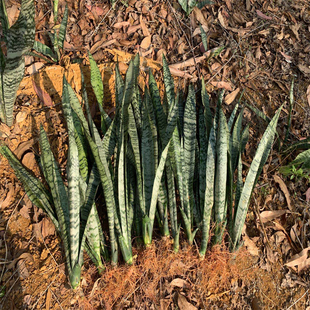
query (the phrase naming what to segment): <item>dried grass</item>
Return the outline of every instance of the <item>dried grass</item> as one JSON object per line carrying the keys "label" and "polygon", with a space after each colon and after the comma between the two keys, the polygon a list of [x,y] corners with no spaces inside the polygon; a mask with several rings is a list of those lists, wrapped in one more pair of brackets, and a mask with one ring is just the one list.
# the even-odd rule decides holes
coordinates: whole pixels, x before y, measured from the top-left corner
{"label": "dried grass", "polygon": [[140,250],[134,249],[136,256],[136,260],[132,266],[122,265],[117,267],[107,266],[105,271],[96,286],[96,293],[91,292],[95,281],[91,281],[91,271],[87,271],[87,282],[92,282],[84,292],[88,305],[80,301],[80,307],[90,309],[90,304],[96,308],[100,305],[107,309],[136,305],[154,304],[159,306],[161,299],[169,297],[173,298],[173,292],[174,288],[170,286],[171,281],[176,278],[180,278],[184,280],[189,284],[187,290],[187,296],[195,296],[196,300],[205,300],[231,288],[231,280],[237,279],[241,276],[252,277],[247,270],[246,274],[242,272],[247,266],[246,262],[248,254],[245,250],[239,251],[238,255],[230,253],[224,245],[213,247],[207,254],[205,259],[200,258],[195,246],[190,246],[184,242],[179,253],[175,254],[172,249],[171,239],[167,238],[160,240],[155,240],[150,247]]}

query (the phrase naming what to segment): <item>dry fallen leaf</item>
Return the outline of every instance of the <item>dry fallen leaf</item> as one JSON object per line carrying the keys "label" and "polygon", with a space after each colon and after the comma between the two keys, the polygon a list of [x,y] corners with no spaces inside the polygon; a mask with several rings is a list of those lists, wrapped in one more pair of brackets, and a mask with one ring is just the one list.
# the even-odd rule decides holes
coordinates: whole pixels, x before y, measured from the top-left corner
{"label": "dry fallen leaf", "polygon": [[290,232],[290,237],[293,242],[296,242],[297,241],[297,237],[301,236],[300,235],[300,229],[297,227],[299,226],[298,223],[296,223],[291,227]]}
{"label": "dry fallen leaf", "polygon": [[17,266],[18,274],[20,278],[21,279],[25,279],[29,277],[29,273],[24,260],[20,260],[17,262]]}
{"label": "dry fallen leaf", "polygon": [[222,11],[219,11],[218,16],[219,21],[223,28],[227,29],[227,24],[221,12]]}
{"label": "dry fallen leaf", "polygon": [[23,165],[27,167],[28,169],[32,171],[34,167],[36,164],[35,156],[34,153],[30,152],[29,152],[27,153],[23,156],[23,157],[22,161]]}
{"label": "dry fallen leaf", "polygon": [[309,106],[310,106],[310,84],[307,89],[307,98]]}
{"label": "dry fallen leaf", "polygon": [[300,23],[296,23],[294,24],[288,27],[290,27],[290,28],[294,34],[297,40],[300,41],[300,40],[298,32],[299,28],[300,30],[301,25]]}
{"label": "dry fallen leaf", "polygon": [[38,86],[36,84],[34,80],[33,81],[33,87],[36,93],[45,106],[51,107],[53,106],[53,102],[49,94],[42,89]]}
{"label": "dry fallen leaf", "polygon": [[188,282],[185,280],[180,278],[176,278],[172,280],[170,284],[172,286],[174,286],[182,288],[188,288],[190,286]]}
{"label": "dry fallen leaf", "polygon": [[46,305],[46,310],[50,310],[51,308],[51,292],[50,288],[47,290],[45,303]]}
{"label": "dry fallen leaf", "polygon": [[49,219],[44,217],[41,222],[42,223],[41,230],[42,235],[44,239],[49,236],[52,236],[56,234],[56,232],[54,224]]}
{"label": "dry fallen leaf", "polygon": [[6,11],[9,22],[10,27],[11,26],[15,23],[17,19],[19,14],[19,10],[18,6],[14,4],[15,5],[12,5],[9,9],[8,7]]}
{"label": "dry fallen leaf", "polygon": [[232,91],[232,87],[230,83],[223,81],[211,81],[211,84],[217,88],[221,89],[225,89],[229,91]]}
{"label": "dry fallen leaf", "polygon": [[227,105],[230,105],[235,99],[240,90],[240,88],[237,88],[237,89],[227,95],[226,96],[224,100]]}
{"label": "dry fallen leaf", "polygon": [[305,74],[310,74],[310,68],[308,66],[300,64],[298,64],[298,67],[301,72]]}
{"label": "dry fallen leaf", "polygon": [[260,213],[260,217],[262,221],[262,223],[265,223],[274,220],[274,219],[283,215],[289,212],[288,210],[276,210],[272,211],[264,211]]}
{"label": "dry fallen leaf", "polygon": [[243,236],[244,244],[249,253],[253,256],[259,256],[259,250],[254,241],[247,235],[246,230],[246,225],[244,224],[242,232]]}
{"label": "dry fallen leaf", "polygon": [[193,76],[189,74],[185,71],[182,71],[175,68],[169,66],[170,71],[172,75],[185,78],[191,78],[189,79],[193,78]]}
{"label": "dry fallen leaf", "polygon": [[127,21],[122,21],[124,22],[119,22],[114,24],[113,27],[117,29],[121,29],[121,28],[130,26],[130,23]]}
{"label": "dry fallen leaf", "polygon": [[145,37],[150,36],[150,33],[143,19],[143,15],[141,13],[140,18],[140,23],[142,30],[143,34]]}
{"label": "dry fallen leaf", "polygon": [[104,37],[103,39],[97,42],[91,47],[90,52],[92,54],[93,54],[99,50],[100,49],[104,48],[113,44],[117,42],[117,40],[115,39],[109,40],[107,41]]}
{"label": "dry fallen leaf", "polygon": [[27,117],[28,113],[25,111],[20,111],[16,116],[16,122],[19,123],[24,121]]}
{"label": "dry fallen leaf", "polygon": [[32,64],[26,69],[27,74],[31,75],[37,73],[41,68],[45,66],[46,65],[42,62],[36,62]]}
{"label": "dry fallen leaf", "polygon": [[306,201],[309,202],[310,200],[310,188],[308,188],[308,189],[305,193],[306,197]]}
{"label": "dry fallen leaf", "polygon": [[292,257],[285,265],[292,268],[295,268],[296,265],[299,273],[304,269],[310,266],[310,260],[308,257],[308,252],[310,249],[310,247],[304,248],[301,252],[293,256]]}
{"label": "dry fallen leaf", "polygon": [[16,263],[20,260],[25,260],[29,262],[34,262],[33,256],[29,253],[22,253],[19,257],[15,259],[6,266],[7,269],[11,269],[14,268]]}
{"label": "dry fallen leaf", "polygon": [[187,301],[186,297],[185,297],[179,293],[178,294],[178,306],[180,310],[197,310],[197,308]]}
{"label": "dry fallen leaf", "polygon": [[286,62],[291,63],[293,58],[290,56],[286,54],[281,51],[280,50],[281,55],[285,58]]}
{"label": "dry fallen leaf", "polygon": [[9,137],[11,132],[10,131],[10,127],[3,123],[0,123],[0,137],[7,138],[5,137]]}
{"label": "dry fallen leaf", "polygon": [[151,38],[152,38],[150,34],[149,36],[145,37],[142,41],[140,46],[142,47],[140,48],[147,49],[148,49],[151,43]]}
{"label": "dry fallen leaf", "polygon": [[193,10],[193,12],[195,16],[197,21],[203,26],[208,27],[208,24],[201,10],[196,6],[195,6]]}
{"label": "dry fallen leaf", "polygon": [[280,188],[284,194],[287,202],[288,207],[290,211],[294,211],[292,206],[291,203],[290,195],[287,187],[283,180],[277,175],[274,175],[273,179],[274,177],[275,182],[279,184]]}
{"label": "dry fallen leaf", "polygon": [[272,20],[273,18],[269,16],[265,15],[265,14],[258,10],[256,10],[257,16],[258,16],[263,19],[268,20]]}
{"label": "dry fallen leaf", "polygon": [[0,200],[0,204],[1,208],[5,208],[9,206],[14,196],[15,192],[15,191],[14,187],[12,183],[9,183],[7,187],[8,187],[9,190],[7,194],[5,199],[1,202]]}

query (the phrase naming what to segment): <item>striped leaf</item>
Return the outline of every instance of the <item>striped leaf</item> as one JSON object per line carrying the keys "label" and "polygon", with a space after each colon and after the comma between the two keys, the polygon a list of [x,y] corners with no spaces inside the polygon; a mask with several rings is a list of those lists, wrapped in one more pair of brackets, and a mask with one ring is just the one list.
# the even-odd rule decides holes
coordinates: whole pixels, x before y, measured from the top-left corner
{"label": "striped leaf", "polygon": [[111,123],[111,119],[110,118],[105,111],[104,112],[103,105],[104,93],[103,84],[100,71],[92,55],[88,51],[89,62],[90,60],[91,78],[91,84],[97,100],[99,108],[102,118],[101,118],[103,133],[105,133],[109,127]]}
{"label": "striped leaf", "polygon": [[215,238],[215,243],[219,243],[222,241],[222,237],[226,224],[226,211],[227,206],[226,193],[227,171],[228,158],[227,151],[228,153],[227,136],[227,125],[225,117],[221,108],[219,111],[219,119],[217,139],[217,152],[216,167],[215,190],[215,219],[216,223]]}
{"label": "striped leaf", "polygon": [[150,69],[149,74],[149,85],[150,95],[155,113],[157,127],[161,141],[163,141],[164,136],[167,123],[166,115],[165,115],[161,101],[159,90],[156,81]]}
{"label": "striped leaf", "polygon": [[279,171],[284,174],[287,175],[291,173],[291,170],[294,165],[296,169],[299,165],[301,169],[309,169],[310,159],[310,150],[306,150],[306,151],[301,152],[294,160],[289,163],[289,165],[281,167]]}
{"label": "striped leaf", "polygon": [[199,252],[201,256],[205,255],[209,238],[210,223],[213,205],[214,203],[214,189],[215,171],[216,149],[215,134],[213,129],[211,129],[208,144],[207,156],[206,171],[205,175],[206,175],[204,204],[203,209],[202,232],[202,240],[200,250]]}
{"label": "striped leaf", "polygon": [[88,170],[87,149],[87,142],[83,132],[83,128],[80,122],[78,117],[74,111],[72,111],[73,122],[74,124],[75,140],[77,145],[78,151],[79,164],[80,172],[82,176],[84,181],[86,181],[88,177]]}
{"label": "striped leaf", "polygon": [[[80,197],[79,180],[80,182],[79,163],[78,148],[75,139],[75,130],[70,101],[68,88],[68,84],[66,83],[64,78],[62,98],[62,105],[64,113],[66,120],[68,132],[69,146],[67,162],[68,192],[69,209],[70,223],[69,227],[70,247],[70,256],[72,269],[77,271],[79,269],[75,265],[79,265],[79,261],[80,227],[80,205],[81,207]],[[71,285],[74,287],[74,284]]]}
{"label": "striped leaf", "polygon": [[[81,180],[81,186],[84,181],[83,189],[83,193],[85,193],[83,205],[82,204],[80,215],[81,213],[81,226],[80,228],[81,232],[80,237],[85,234],[87,239],[90,246],[88,252],[90,251],[92,254],[92,259],[93,261],[99,269],[102,268],[101,255],[100,256],[102,246],[101,245],[101,241],[103,237],[101,228],[101,224],[98,216],[96,207],[94,203],[98,187],[100,182],[100,178],[95,164],[90,174],[88,184],[85,183],[85,181]],[[83,245],[81,241],[80,248],[80,256],[82,253],[82,247]]]}
{"label": "striped leaf", "polygon": [[149,214],[149,210],[151,202],[152,194],[153,183],[155,176],[155,160],[153,155],[154,153],[154,146],[152,136],[152,132],[148,112],[147,108],[144,102],[142,109],[142,126],[141,149],[142,162],[143,185],[143,195],[145,202],[146,210],[146,214]]}
{"label": "striped leaf", "polygon": [[188,16],[197,4],[199,2],[196,0],[178,0],[178,1],[182,8],[187,14]]}
{"label": "striped leaf", "polygon": [[140,144],[137,130],[132,107],[130,104],[129,109],[129,127],[128,125],[129,130],[128,130],[130,138],[130,141],[134,155],[136,172],[137,184],[137,188],[140,206],[142,213],[144,214],[146,213],[144,197],[143,191],[143,187],[141,163]]}
{"label": "striped leaf", "polygon": [[53,3],[53,9],[54,19],[54,23],[58,22],[57,21],[58,11],[58,4],[59,0],[54,0]]}
{"label": "striped leaf", "polygon": [[199,25],[201,33],[201,37],[203,46],[205,51],[207,51],[208,50],[207,37],[206,33],[203,27],[201,26],[203,25]]}
{"label": "striped leaf", "polygon": [[7,59],[16,59],[21,57],[30,50],[34,42],[35,29],[34,16],[35,13],[34,2],[33,0],[22,0],[19,16],[15,24],[11,26],[8,30],[6,35],[7,45]]}
{"label": "striped leaf", "polygon": [[202,76],[202,82],[201,80],[202,85],[201,96],[202,102],[204,109],[205,121],[205,125],[207,129],[207,137],[205,138],[209,139],[209,135],[212,127],[213,127],[213,117],[210,109],[209,96],[206,90],[204,79]]}
{"label": "striped leaf", "polygon": [[229,119],[228,124],[228,131],[231,132],[235,119],[239,106],[239,104],[237,103],[234,108]]}
{"label": "striped leaf", "polygon": [[115,204],[114,193],[112,184],[113,184],[109,167],[104,149],[100,139],[101,138],[97,139],[98,147],[91,135],[91,131],[96,131],[98,137],[99,133],[92,122],[92,130],[89,129],[88,123],[84,115],[80,104],[72,88],[68,83],[66,79],[64,79],[64,85],[67,84],[69,99],[72,108],[79,118],[84,130],[85,135],[92,151],[99,174],[104,193],[107,208],[109,227],[110,238],[112,257],[112,263],[117,264],[117,244],[115,234],[115,211],[116,213]]}
{"label": "striped leaf", "polygon": [[8,28],[8,21],[4,1],[2,1],[0,13],[1,17],[2,28],[4,32],[7,50],[5,65],[5,67],[1,75],[2,96],[0,100],[1,110],[0,114],[1,120],[9,126],[13,125],[13,108],[16,97],[16,93],[24,74],[25,62],[23,57],[32,47],[34,40],[35,31],[34,16],[35,12],[33,0],[23,0],[21,4],[20,14],[15,24]]}
{"label": "striped leaf", "polygon": [[167,100],[169,106],[172,106],[174,102],[175,97],[174,86],[174,81],[172,76],[165,56],[163,54],[163,75],[165,88],[165,92]]}
{"label": "striped leaf", "polygon": [[55,62],[57,62],[57,57],[58,57],[53,51],[53,50],[44,44],[38,41],[34,41],[33,48],[35,51],[48,57],[54,61]]}
{"label": "striped leaf", "polygon": [[53,198],[40,181],[39,181],[31,174],[27,170],[18,160],[7,146],[1,145],[0,148],[0,152],[9,162],[15,173],[17,177],[22,183],[28,196],[32,203],[42,210],[47,213],[50,218],[58,231],[60,231],[60,229],[55,211],[53,208]]}
{"label": "striped leaf", "polygon": [[195,152],[196,130],[196,109],[195,94],[194,89],[192,85],[189,86],[189,91],[185,106],[184,115],[184,133],[183,164],[183,168],[184,182],[183,186],[184,192],[183,191],[184,197],[184,210],[190,220],[193,207],[190,202],[190,198],[193,198],[193,183],[195,164]]}
{"label": "striped leaf", "polygon": [[4,71],[2,75],[2,92],[3,98],[2,102],[4,103],[4,116],[5,118],[1,120],[9,126],[13,125],[13,111],[14,103],[16,99],[16,93],[19,87],[21,81],[24,75],[25,63],[24,58],[20,57],[14,58],[7,58],[5,67]]}
{"label": "striped leaf", "polygon": [[207,152],[208,148],[207,131],[203,109],[200,105],[199,110],[198,119],[199,141],[199,173],[198,171],[199,179],[199,186],[198,184],[199,190],[199,208],[201,213],[203,212],[205,195],[206,183],[206,172]]}
{"label": "striped leaf", "polygon": [[7,33],[10,26],[9,23],[7,12],[6,8],[5,1],[1,1],[0,8],[0,19],[2,31],[3,38],[6,43],[7,43]]}
{"label": "striped leaf", "polygon": [[124,82],[120,74],[118,62],[117,61],[115,68],[115,95],[116,107],[116,111],[118,111],[120,106],[123,99],[124,91]]}
{"label": "striped leaf", "polygon": [[231,135],[229,141],[230,153],[231,159],[232,173],[234,172],[237,166],[239,152],[241,148],[241,131],[242,125],[243,109],[242,109],[238,116]]}
{"label": "striped leaf", "polygon": [[273,140],[276,132],[276,128],[278,120],[282,107],[277,111],[277,112],[269,124],[260,142],[246,178],[240,198],[237,208],[236,212],[234,225],[232,235],[232,248],[235,249],[238,245],[241,233],[246,216],[248,208],[250,197],[262,168],[266,161],[271,149]]}
{"label": "striped leaf", "polygon": [[64,13],[63,18],[60,25],[58,36],[58,44],[59,48],[63,49],[65,39],[66,35],[67,26],[68,18],[68,8],[67,4],[66,4]]}

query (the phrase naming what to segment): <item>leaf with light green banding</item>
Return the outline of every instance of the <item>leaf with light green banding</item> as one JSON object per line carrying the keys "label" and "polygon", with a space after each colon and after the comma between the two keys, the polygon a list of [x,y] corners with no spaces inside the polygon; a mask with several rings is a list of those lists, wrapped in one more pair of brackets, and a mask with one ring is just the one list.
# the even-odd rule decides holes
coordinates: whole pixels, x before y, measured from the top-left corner
{"label": "leaf with light green banding", "polygon": [[277,111],[277,112],[269,124],[260,142],[246,178],[241,195],[237,208],[233,230],[232,241],[232,248],[234,249],[237,247],[241,234],[243,226],[246,216],[248,208],[250,198],[255,185],[262,168],[265,163],[270,152],[276,131],[277,124],[282,107]]}
{"label": "leaf with light green banding", "polygon": [[226,197],[227,168],[228,158],[227,151],[228,153],[227,136],[227,126],[226,119],[221,108],[219,111],[219,119],[217,139],[217,148],[216,174],[215,183],[215,218],[216,224],[215,239],[215,243],[220,243],[222,238],[225,227],[227,202]]}

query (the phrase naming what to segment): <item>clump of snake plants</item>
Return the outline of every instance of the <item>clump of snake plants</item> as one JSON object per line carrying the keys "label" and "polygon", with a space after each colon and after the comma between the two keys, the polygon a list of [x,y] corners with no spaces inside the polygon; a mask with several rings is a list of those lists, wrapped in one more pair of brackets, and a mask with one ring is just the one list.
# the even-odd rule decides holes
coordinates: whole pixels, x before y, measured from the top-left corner
{"label": "clump of snake plants", "polygon": [[100,272],[103,270],[101,255],[106,256],[104,243],[104,239],[99,218],[94,202],[95,197],[99,183],[98,171],[94,165],[90,171],[88,171],[87,160],[84,156],[82,142],[85,137],[81,135],[82,129],[69,103],[69,91],[64,77],[63,98],[62,105],[67,124],[69,141],[69,147],[67,161],[67,187],[63,180],[57,163],[53,154],[45,131],[41,124],[40,133],[40,147],[41,151],[40,164],[45,179],[48,185],[48,189],[25,168],[14,155],[7,146],[0,146],[0,153],[7,158],[17,176],[23,184],[26,192],[33,204],[45,211],[55,226],[60,235],[64,249],[70,281],[73,288],[77,287],[80,281],[81,268],[83,263],[83,251],[85,246],[89,255],[97,266]]}
{"label": "clump of snake plants", "polygon": [[[7,147],[1,146],[0,151],[7,158],[22,182],[31,201],[47,213],[59,231],[64,247],[72,288],[79,284],[84,247],[97,266],[102,269],[101,255],[106,259],[110,256],[112,264],[117,264],[120,251],[125,262],[129,264],[133,263],[132,246],[133,236],[140,237],[146,246],[151,244],[155,226],[165,236],[171,235],[174,241],[174,251],[178,252],[180,231],[182,226],[191,245],[196,237],[200,248],[200,255],[204,257],[209,242],[210,228],[214,226],[212,244],[221,243],[226,229],[229,235],[230,247],[233,251],[238,247],[252,191],[271,150],[281,107],[276,113],[264,133],[246,177],[243,182],[242,156],[249,136],[249,125],[242,129],[243,108],[238,115],[239,103],[235,107],[227,122],[222,108],[223,92],[219,96],[214,115],[211,110],[209,97],[203,80],[198,101],[193,84],[189,86],[187,96],[176,89],[166,60],[163,56],[163,70],[165,93],[162,99],[152,72],[148,74],[148,82],[142,92],[137,81],[139,73],[139,55],[130,61],[124,80],[121,75],[117,64],[115,70],[115,115],[111,118],[104,110],[104,92],[101,74],[93,58],[89,53],[92,87],[100,114],[100,126],[96,126],[91,114],[83,74],[82,79],[82,99],[81,103],[66,78],[63,82],[63,109],[67,125],[69,140],[67,186],[63,182],[43,129],[40,134],[41,162],[43,173],[50,189],[48,190],[22,166]],[[100,183],[105,203],[97,206],[107,214],[110,253],[106,249],[101,225],[94,200]]]}
{"label": "clump of snake plants", "polygon": [[19,17],[14,25],[10,26],[6,9],[5,1],[1,1],[0,6],[0,18],[2,34],[0,41],[5,43],[6,47],[6,52],[5,54],[1,43],[0,52],[0,120],[10,126],[13,124],[13,107],[15,102],[17,90],[24,75],[25,63],[24,55],[30,50],[34,41],[35,31],[34,14],[35,16],[34,0],[22,0]]}
{"label": "clump of snake plants", "polygon": [[[238,246],[250,199],[253,190],[271,149],[281,108],[270,122],[260,142],[244,183],[241,157],[249,136],[248,125],[242,131],[242,108],[237,118],[238,103],[235,107],[227,123],[222,107],[223,91],[219,96],[214,118],[211,112],[208,96],[203,78],[201,88],[201,100],[197,103],[193,86],[189,86],[188,94],[185,101],[181,93],[175,93],[174,82],[169,70],[168,65],[164,57],[164,80],[166,92],[165,98],[169,106],[177,104],[179,109],[177,124],[173,134],[169,153],[169,157],[175,185],[180,199],[178,206],[183,222],[184,229],[191,245],[199,228],[202,232],[202,238],[200,248],[200,254],[204,257],[209,239],[210,223],[214,222],[215,226],[213,243],[220,243],[227,225],[232,250]],[[170,217],[176,232],[175,242],[178,241],[178,227],[175,212],[170,212]],[[174,211],[176,203],[175,199],[171,201]],[[175,244],[175,249],[179,248]]]}

